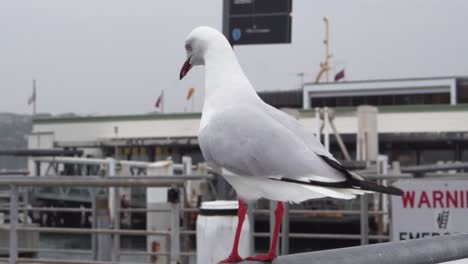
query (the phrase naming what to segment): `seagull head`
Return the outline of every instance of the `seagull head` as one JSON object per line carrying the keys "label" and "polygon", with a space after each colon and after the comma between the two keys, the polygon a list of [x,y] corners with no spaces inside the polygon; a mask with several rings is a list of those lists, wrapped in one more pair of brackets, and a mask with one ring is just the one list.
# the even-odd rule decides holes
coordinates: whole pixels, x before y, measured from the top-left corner
{"label": "seagull head", "polygon": [[189,33],[185,41],[186,60],[181,69],[179,76],[181,80],[190,70],[193,66],[200,65],[205,65],[205,60],[207,51],[212,50],[217,50],[227,47],[231,48],[227,40],[222,33],[210,27],[205,26],[201,26],[194,29]]}

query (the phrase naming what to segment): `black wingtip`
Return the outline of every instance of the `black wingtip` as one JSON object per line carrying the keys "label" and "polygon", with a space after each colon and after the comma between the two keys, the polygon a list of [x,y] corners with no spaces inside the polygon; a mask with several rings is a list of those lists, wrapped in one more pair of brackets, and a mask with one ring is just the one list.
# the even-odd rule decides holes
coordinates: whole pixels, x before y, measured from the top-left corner
{"label": "black wingtip", "polygon": [[367,181],[355,181],[359,184],[357,185],[363,189],[363,190],[372,191],[398,196],[402,196],[404,192],[400,189],[396,187],[379,185],[375,183]]}

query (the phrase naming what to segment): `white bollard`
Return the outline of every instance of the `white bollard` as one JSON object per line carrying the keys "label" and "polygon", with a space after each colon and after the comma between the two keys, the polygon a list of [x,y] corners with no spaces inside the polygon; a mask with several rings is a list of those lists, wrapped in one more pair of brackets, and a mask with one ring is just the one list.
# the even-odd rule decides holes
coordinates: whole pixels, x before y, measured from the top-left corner
{"label": "white bollard", "polygon": [[[197,263],[215,264],[228,257],[231,252],[238,221],[237,215],[238,205],[238,201],[212,201],[202,203],[200,213],[197,220]],[[246,217],[242,228],[239,246],[239,256],[246,257],[249,255],[250,243],[249,235],[250,225],[248,217]]]}

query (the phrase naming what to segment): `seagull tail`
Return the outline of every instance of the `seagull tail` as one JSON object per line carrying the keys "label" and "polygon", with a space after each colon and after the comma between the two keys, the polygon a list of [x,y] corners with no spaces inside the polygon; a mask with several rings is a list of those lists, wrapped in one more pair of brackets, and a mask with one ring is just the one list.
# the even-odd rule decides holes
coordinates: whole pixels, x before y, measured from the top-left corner
{"label": "seagull tail", "polygon": [[353,189],[357,187],[362,190],[383,193],[393,195],[401,196],[403,195],[403,191],[401,189],[391,186],[380,185],[376,183],[370,181],[364,180],[352,180]]}
{"label": "seagull tail", "polygon": [[361,176],[344,168],[340,163],[325,156],[319,155],[326,163],[335,169],[341,172],[346,178],[344,185],[348,184],[351,189],[355,189],[383,193],[393,195],[402,196],[403,192],[401,189],[391,186],[380,185],[376,183],[366,180]]}

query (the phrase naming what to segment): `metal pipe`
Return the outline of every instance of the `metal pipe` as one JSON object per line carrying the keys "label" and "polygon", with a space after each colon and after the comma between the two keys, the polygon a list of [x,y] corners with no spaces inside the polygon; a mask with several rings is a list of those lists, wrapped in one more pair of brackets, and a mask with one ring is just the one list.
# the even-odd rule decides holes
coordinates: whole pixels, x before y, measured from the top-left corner
{"label": "metal pipe", "polygon": [[[291,209],[289,210],[290,214],[310,214],[308,215],[317,214],[342,214],[357,215],[361,214],[361,211],[355,210],[318,210],[298,209]],[[267,214],[269,213],[269,209],[257,209],[253,211],[256,214]],[[381,211],[373,211],[368,213],[377,215],[382,214],[387,214],[387,212]]]}
{"label": "metal pipe", "polygon": [[[87,255],[92,254],[92,251],[91,250],[87,250],[67,249],[63,249],[43,248],[18,248],[18,251],[21,252],[34,252],[53,253],[61,253],[68,254],[66,253],[76,254],[80,254]],[[6,251],[10,249],[5,247],[0,247],[0,250]]]}
{"label": "metal pipe", "polygon": [[269,203],[269,237],[270,245],[273,240],[273,236],[274,230],[275,220],[274,207],[276,203],[275,202],[270,200]]}
{"label": "metal pipe", "polygon": [[249,251],[249,255],[251,256],[255,254],[255,238],[254,240],[255,225],[254,210],[256,209],[252,208],[256,205],[254,203],[250,203],[248,204],[247,217],[250,227],[249,230],[249,240],[250,244]]}
{"label": "metal pipe", "polygon": [[[321,251],[283,256],[279,256],[275,261],[276,264],[288,264],[311,263],[312,259],[314,263],[327,264],[334,264],[338,263],[345,264],[352,264],[356,263],[365,264],[372,264],[376,263],[383,264],[425,264],[440,263],[468,258],[468,233],[459,234],[420,239],[409,240],[396,242],[391,242],[362,246]],[[257,262],[244,261],[243,264],[253,264]]]}
{"label": "metal pipe", "polygon": [[282,228],[281,232],[283,234],[281,242],[281,254],[284,255],[289,253],[289,247],[290,227],[290,222],[289,215],[290,207],[289,203],[284,203],[284,209],[285,211],[283,219]]}
{"label": "metal pipe", "polygon": [[[119,264],[115,262],[103,261],[93,261],[85,260],[87,261],[77,260],[63,260],[40,258],[19,258],[17,263],[30,263],[37,264],[41,263],[48,264]],[[141,262],[124,262],[127,264],[141,264]],[[0,261],[2,260],[0,257]]]}
{"label": "metal pipe", "polygon": [[[97,200],[96,202],[97,196],[97,191],[96,189],[92,189],[90,190],[91,196],[91,200],[92,206],[91,204],[92,210],[91,216],[92,222],[92,229],[97,229]],[[97,260],[98,256],[97,235],[96,234],[92,234],[91,237],[91,242],[92,258],[93,260]]]}
{"label": "metal pipe", "polygon": [[[109,190],[110,208],[112,208],[111,217],[111,223],[114,230],[120,230],[120,211],[119,213],[120,205],[120,192],[119,194],[120,188],[118,187],[110,187]],[[120,241],[120,237],[118,233],[113,233],[113,244],[112,257],[112,261],[119,262]],[[116,160],[112,158],[108,158],[108,177],[112,178],[116,176]]]}
{"label": "metal pipe", "polygon": [[360,198],[360,212],[361,210],[360,219],[360,225],[361,241],[361,245],[365,245],[369,243],[369,239],[368,235],[369,231],[368,219],[369,215],[368,208],[368,196],[367,194],[363,194]]}
{"label": "metal pipe", "polygon": [[[313,239],[341,239],[360,240],[362,235],[358,234],[340,234],[320,233],[290,233],[289,237],[292,238]],[[376,240],[378,239],[389,240],[390,237],[385,235],[369,235],[369,239]],[[265,232],[258,232],[253,234],[256,237],[269,237],[269,233]],[[281,233],[279,237],[282,237]]]}
{"label": "metal pipe", "polygon": [[404,172],[408,173],[425,172],[432,172],[444,170],[453,170],[464,169],[468,169],[468,162],[456,162],[458,163],[444,164],[437,164],[423,165],[413,166],[401,167],[401,171]]}
{"label": "metal pipe", "polygon": [[[289,209],[289,213],[294,215],[299,214],[311,215],[318,214],[336,214],[357,215],[361,213],[360,210],[327,210],[305,209]],[[83,208],[61,207],[34,207],[27,209],[30,211],[60,212],[91,212],[94,210],[91,208]],[[157,209],[135,208],[128,208],[126,209],[120,209],[120,212],[170,212],[170,209]],[[269,209],[253,209],[251,213],[260,215],[263,214],[269,214]],[[383,215],[388,214],[388,211],[370,211],[368,215]],[[183,212],[199,212],[199,208],[185,208],[180,210]],[[0,207],[0,211],[4,208]],[[10,209],[8,207],[3,209]],[[188,232],[186,231],[180,231],[183,232]]]}
{"label": "metal pipe", "polygon": [[[108,163],[108,159],[87,158],[73,157],[35,157],[34,156],[33,161],[47,163],[69,163],[89,165],[107,165]],[[123,165],[129,165],[135,167],[139,167],[146,168],[150,163],[151,162],[137,161],[121,160],[117,160],[116,162]]]}
{"label": "metal pipe", "polygon": [[18,217],[18,187],[12,184],[10,187],[11,194],[10,195],[10,224],[9,229],[10,227],[9,238],[9,264],[16,264],[18,259],[18,240],[17,233],[18,227],[17,229]]}
{"label": "metal pipe", "polygon": [[331,117],[333,115],[328,115],[328,122],[330,125],[330,126],[332,129],[338,144],[345,158],[345,160],[351,160],[351,157],[343,141],[341,136],[335,126],[333,121]]}
{"label": "metal pipe", "polygon": [[170,262],[171,264],[175,264],[180,263],[180,203],[176,202],[171,204],[172,208],[171,221],[170,244]]}
{"label": "metal pipe", "polygon": [[165,187],[173,185],[178,186],[184,185],[184,182],[188,180],[200,180],[211,178],[203,174],[198,176],[150,176],[118,177],[106,178],[91,176],[81,177],[83,176],[73,177],[68,176],[50,177],[28,177],[24,178],[14,177],[11,178],[7,177],[0,177],[0,185],[32,186],[40,187],[41,186],[58,186],[62,187],[67,186],[98,187],[120,186],[149,187]]}
{"label": "metal pipe", "polygon": [[123,229],[119,230],[100,228],[101,229],[78,228],[60,228],[38,227],[18,227],[17,230],[20,231],[31,231],[45,233],[51,233],[74,234],[112,234],[129,235],[133,235],[137,236],[142,235],[152,235],[169,236],[171,232],[167,231],[156,231],[134,230],[129,230]]}
{"label": "metal pipe", "polygon": [[32,207],[27,209],[30,211],[49,212],[91,212],[93,211],[92,208],[82,208],[64,207],[52,207],[54,208],[46,207]]}

